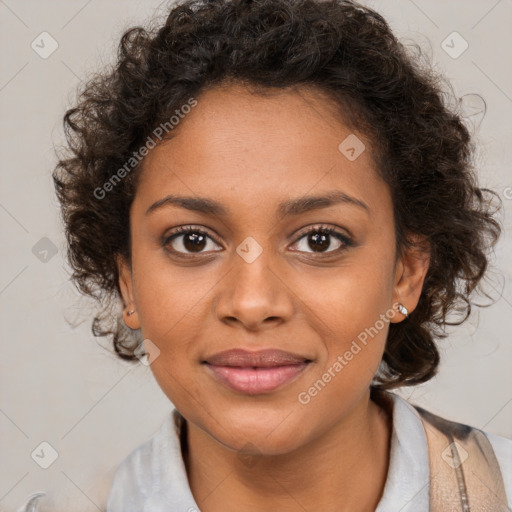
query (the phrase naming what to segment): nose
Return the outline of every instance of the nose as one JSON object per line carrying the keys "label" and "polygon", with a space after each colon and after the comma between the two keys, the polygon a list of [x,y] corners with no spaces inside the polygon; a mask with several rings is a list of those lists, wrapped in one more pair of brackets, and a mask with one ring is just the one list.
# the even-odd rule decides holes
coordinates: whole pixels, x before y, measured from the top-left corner
{"label": "nose", "polygon": [[222,282],[215,305],[217,318],[224,323],[234,326],[241,326],[250,331],[256,331],[279,325],[290,320],[294,310],[292,295],[283,273],[279,271],[280,265],[271,258],[271,252],[268,248],[262,252],[255,261],[249,262],[237,254],[233,256],[233,268]]}

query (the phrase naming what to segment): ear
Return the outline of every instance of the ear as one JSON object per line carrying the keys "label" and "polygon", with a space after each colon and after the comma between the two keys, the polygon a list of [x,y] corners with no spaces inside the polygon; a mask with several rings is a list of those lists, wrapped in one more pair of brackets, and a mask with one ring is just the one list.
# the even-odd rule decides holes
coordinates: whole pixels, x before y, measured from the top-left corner
{"label": "ear", "polygon": [[[121,255],[117,255],[116,260],[119,277],[119,285],[125,307],[123,313],[123,318],[126,325],[135,330],[140,328],[140,324],[137,310],[134,299],[133,290],[133,284],[131,266]],[[135,311],[130,316],[128,313],[129,311]]]}
{"label": "ear", "polygon": [[[394,290],[393,295],[394,303],[399,303],[406,307],[407,310],[410,314],[417,306],[422,290],[424,281],[429,267],[430,257],[430,248],[428,243],[425,238],[414,235],[407,237],[411,243],[410,247],[404,248],[402,253],[397,260],[394,279]],[[404,317],[400,314],[394,316],[391,322],[398,322],[402,321]]]}

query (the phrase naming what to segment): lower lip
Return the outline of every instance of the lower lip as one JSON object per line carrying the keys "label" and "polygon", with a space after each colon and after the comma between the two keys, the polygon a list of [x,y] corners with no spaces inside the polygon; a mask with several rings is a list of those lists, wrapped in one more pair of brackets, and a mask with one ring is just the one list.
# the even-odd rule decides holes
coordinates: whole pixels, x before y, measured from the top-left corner
{"label": "lower lip", "polygon": [[232,389],[246,394],[253,395],[267,393],[271,392],[291,381],[301,374],[308,365],[308,363],[302,363],[300,364],[262,368],[246,367],[248,368],[221,366],[217,366],[206,364],[215,377]]}

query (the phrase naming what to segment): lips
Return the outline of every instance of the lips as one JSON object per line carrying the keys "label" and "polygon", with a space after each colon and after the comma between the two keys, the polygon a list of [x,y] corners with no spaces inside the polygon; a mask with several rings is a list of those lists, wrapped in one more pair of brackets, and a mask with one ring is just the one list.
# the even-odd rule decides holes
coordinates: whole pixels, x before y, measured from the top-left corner
{"label": "lips", "polygon": [[275,349],[263,350],[256,352],[250,352],[243,349],[234,349],[216,354],[208,358],[205,362],[211,365],[220,366],[239,367],[243,368],[250,367],[256,367],[267,368],[300,364],[311,361],[306,357]]}
{"label": "lips", "polygon": [[216,354],[202,361],[210,375],[231,389],[246,394],[253,395],[269,393],[294,380],[307,368],[311,360],[306,357],[274,349],[251,352],[241,349],[235,349]]}

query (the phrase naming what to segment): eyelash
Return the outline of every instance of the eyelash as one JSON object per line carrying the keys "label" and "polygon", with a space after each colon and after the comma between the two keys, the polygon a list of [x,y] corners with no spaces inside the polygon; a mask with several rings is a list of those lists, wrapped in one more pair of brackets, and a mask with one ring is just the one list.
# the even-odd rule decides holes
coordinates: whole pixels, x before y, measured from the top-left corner
{"label": "eyelash", "polygon": [[[315,253],[313,252],[305,254],[315,254],[319,257],[326,256],[330,256],[334,254],[339,254],[344,251],[349,247],[353,246],[354,244],[350,236],[344,234],[329,226],[322,225],[318,225],[300,232],[297,236],[294,245],[303,238],[311,233],[315,233],[332,236],[342,243],[341,247],[337,249],[325,252]],[[169,244],[180,236],[193,233],[209,238],[214,241],[217,245],[222,245],[210,233],[199,227],[191,225],[187,226],[181,226],[177,228],[169,235],[164,237],[162,244],[167,251],[184,258],[191,257],[202,254],[206,254],[205,252],[193,253],[186,253],[166,248]]]}

